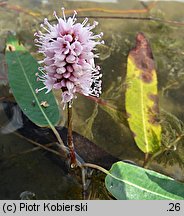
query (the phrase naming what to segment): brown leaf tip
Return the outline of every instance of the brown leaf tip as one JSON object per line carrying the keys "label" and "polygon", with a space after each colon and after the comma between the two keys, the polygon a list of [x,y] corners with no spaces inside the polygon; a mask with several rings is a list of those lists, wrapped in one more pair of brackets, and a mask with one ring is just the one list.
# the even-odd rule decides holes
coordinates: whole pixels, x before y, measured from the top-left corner
{"label": "brown leaf tip", "polygon": [[141,32],[137,34],[136,37],[136,47],[134,47],[141,50],[141,49],[145,51],[146,56],[150,58],[151,59],[153,59],[153,56],[151,48],[149,42],[145,36],[142,32]]}
{"label": "brown leaf tip", "polygon": [[140,75],[140,79],[141,79],[146,83],[151,83],[153,79],[154,62],[152,53],[151,48],[148,41],[144,35],[143,33],[138,33],[136,37],[136,46],[130,51],[130,55],[133,59],[136,65],[142,72]]}

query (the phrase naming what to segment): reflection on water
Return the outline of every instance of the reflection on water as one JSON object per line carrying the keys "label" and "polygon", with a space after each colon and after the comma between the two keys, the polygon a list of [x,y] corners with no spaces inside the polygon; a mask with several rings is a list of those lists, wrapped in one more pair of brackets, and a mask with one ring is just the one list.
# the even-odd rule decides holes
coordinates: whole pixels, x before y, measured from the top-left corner
{"label": "reflection on water", "polygon": [[[124,94],[126,87],[124,81],[126,69],[126,62],[128,51],[133,47],[134,43],[135,34],[140,31],[145,33],[151,44],[157,68],[160,94],[160,106],[175,115],[184,122],[183,107],[184,69],[183,65],[184,59],[183,42],[184,26],[172,21],[182,22],[184,19],[183,11],[184,7],[184,3],[169,2],[165,3],[159,2],[155,6],[148,14],[144,13],[140,14],[139,10],[146,9],[146,5],[134,0],[120,1],[108,1],[101,3],[94,1],[63,1],[63,5],[60,5],[59,1],[45,1],[33,0],[31,1],[9,0],[5,6],[0,7],[0,36],[2,39],[7,31],[16,31],[20,39],[31,52],[34,56],[36,50],[33,43],[33,33],[38,27],[43,18],[49,15],[49,19],[53,19],[52,14],[53,10],[60,8],[63,6],[67,9],[86,8],[104,8],[116,10],[127,10],[132,9],[137,10],[137,13],[131,14],[118,13],[118,16],[123,16],[125,19],[114,19],[110,18],[117,15],[101,11],[87,11],[79,12],[77,16],[106,16],[109,18],[95,18],[99,21],[98,32],[104,32],[104,39],[106,43],[99,48],[101,56],[98,60],[98,64],[102,67],[103,77],[103,91],[102,98],[108,102],[109,106],[103,106],[81,96],[74,102],[74,130],[86,137],[102,148],[123,160],[128,159],[140,164],[142,163],[143,155],[135,145],[132,135],[128,129],[124,112]],[[0,199],[19,199],[20,194],[25,191],[29,191],[36,194],[37,199],[81,199],[81,185],[73,178],[65,174],[60,167],[55,164],[46,156],[44,152],[35,151],[4,162],[0,164]],[[0,125],[1,129],[0,138],[0,156],[6,157],[15,153],[33,148],[29,142],[17,136],[16,131],[21,125],[21,119],[18,124],[14,125],[14,119],[8,120],[1,106],[0,113]],[[151,165],[154,169],[172,176],[180,180],[184,180],[183,171],[176,160],[172,165],[170,163],[165,169],[162,165],[162,160],[159,164],[155,162]],[[100,180],[100,186],[95,185],[90,192],[93,199],[99,199],[99,192],[100,188],[104,189]],[[9,90],[3,86],[0,91],[0,97],[10,97]],[[179,148],[180,154],[180,165],[184,162],[184,158],[181,147],[183,143],[181,143]],[[138,19],[151,16],[160,19],[156,21]],[[4,75],[5,68],[0,67],[0,76]],[[1,65],[3,57],[1,53],[0,59]],[[101,199],[108,197],[105,194]],[[170,156],[168,160],[173,160]],[[60,95],[56,93],[59,99]],[[1,85],[6,83],[0,82]]]}
{"label": "reflection on water", "polygon": [[13,109],[13,115],[12,119],[9,120],[6,124],[1,127],[0,132],[2,134],[10,134],[17,130],[18,130],[18,129],[23,127],[23,122],[21,113],[17,106],[14,106]]}

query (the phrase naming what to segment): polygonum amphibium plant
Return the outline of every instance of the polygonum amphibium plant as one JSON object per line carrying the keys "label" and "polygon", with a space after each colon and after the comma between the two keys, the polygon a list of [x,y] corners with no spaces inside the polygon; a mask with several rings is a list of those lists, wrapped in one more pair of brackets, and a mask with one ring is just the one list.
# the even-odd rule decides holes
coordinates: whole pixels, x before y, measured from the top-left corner
{"label": "polygonum amphibium plant", "polygon": [[36,89],[37,93],[43,89],[47,89],[46,94],[53,89],[61,89],[61,99],[64,109],[67,103],[68,109],[68,129],[67,142],[69,150],[71,166],[76,166],[77,163],[74,148],[72,134],[72,109],[70,109],[74,98],[76,98],[76,93],[80,93],[87,96],[91,95],[94,96],[99,97],[101,90],[101,78],[100,67],[95,65],[94,58],[99,56],[93,52],[98,44],[104,43],[101,39],[104,33],[94,34],[92,30],[99,24],[95,21],[91,26],[88,22],[88,17],[81,23],[76,23],[76,11],[74,11],[73,17],[66,18],[64,8],[62,8],[63,18],[59,18],[55,12],[53,13],[58,23],[51,25],[45,17],[44,22],[41,26],[43,28],[43,32],[39,31],[35,33],[36,38],[35,40],[36,44],[39,48],[38,52],[43,54],[44,58],[38,62],[42,65],[38,68],[39,72],[36,75],[38,81],[42,81],[44,85],[41,89]]}
{"label": "polygonum amphibium plant", "polygon": [[42,87],[44,88],[36,89],[36,93],[44,89],[47,89],[46,93],[54,89],[62,89],[61,97],[64,108],[68,102],[71,107],[72,99],[76,97],[77,92],[87,96],[91,95],[94,96],[99,97],[101,90],[101,73],[99,72],[100,68],[99,66],[95,66],[94,58],[99,56],[93,52],[98,44],[104,43],[101,39],[103,33],[95,35],[92,30],[95,28],[98,22],[94,21],[93,25],[88,24],[88,17],[81,23],[76,23],[76,11],[74,11],[73,17],[65,18],[64,8],[62,8],[63,14],[63,18],[59,18],[55,11],[54,14],[57,20],[57,24],[52,25],[48,22],[47,18],[44,19],[44,23],[40,25],[43,28],[44,32],[40,31],[36,32],[37,39],[35,39],[36,44],[39,48],[38,52],[43,54],[44,58],[43,60],[38,62],[42,65],[39,69],[39,73],[35,74],[39,77],[37,79],[43,82],[44,86]]}

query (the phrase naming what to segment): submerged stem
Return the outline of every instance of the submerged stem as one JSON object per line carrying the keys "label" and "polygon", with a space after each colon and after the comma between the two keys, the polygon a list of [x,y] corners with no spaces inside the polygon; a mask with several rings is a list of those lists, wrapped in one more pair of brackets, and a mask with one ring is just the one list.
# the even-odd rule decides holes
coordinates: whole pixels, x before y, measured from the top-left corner
{"label": "submerged stem", "polygon": [[108,175],[112,175],[109,173],[109,171],[102,167],[95,164],[88,163],[84,163],[80,166],[83,167],[87,167],[91,168],[96,169]]}
{"label": "submerged stem", "polygon": [[145,167],[149,160],[149,154],[147,153],[145,153],[144,164],[143,162],[143,167]]}
{"label": "submerged stem", "polygon": [[51,130],[52,130],[56,137],[59,143],[60,148],[63,150],[65,156],[67,157],[67,149],[62,140],[60,136],[60,135],[56,129],[53,125],[50,125]]}
{"label": "submerged stem", "polygon": [[67,104],[68,116],[68,130],[67,139],[67,143],[69,150],[71,163],[71,167],[73,168],[77,166],[76,156],[74,150],[73,140],[72,131],[72,106],[71,108],[69,103]]}

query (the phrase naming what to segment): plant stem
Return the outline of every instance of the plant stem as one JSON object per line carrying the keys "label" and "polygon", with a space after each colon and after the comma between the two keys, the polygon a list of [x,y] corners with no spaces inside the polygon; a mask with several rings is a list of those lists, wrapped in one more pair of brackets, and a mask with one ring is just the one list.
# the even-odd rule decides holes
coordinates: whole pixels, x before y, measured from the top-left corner
{"label": "plant stem", "polygon": [[109,171],[102,167],[95,164],[88,163],[84,163],[80,165],[82,166],[80,167],[87,167],[91,168],[96,169],[108,175],[112,175],[109,173]]}
{"label": "plant stem", "polygon": [[67,142],[69,150],[70,158],[71,168],[73,168],[77,166],[76,156],[75,154],[73,142],[72,129],[72,107],[70,107],[69,103],[67,103],[68,117],[68,127]]}
{"label": "plant stem", "polygon": [[[31,153],[38,150],[42,149],[43,147],[39,146],[37,147],[33,147],[35,148],[30,149],[20,152],[7,156],[3,157],[1,157],[1,160],[9,160],[15,158],[19,156],[21,156],[25,154]],[[43,149],[49,151],[50,151],[50,149],[49,147],[53,146],[54,144],[55,146],[55,143],[52,143],[44,145],[45,148]],[[58,155],[58,152],[57,152],[53,150],[54,151],[51,151],[53,153]],[[47,149],[49,148],[49,150]]]}
{"label": "plant stem", "polygon": [[145,167],[149,160],[149,154],[147,153],[145,153],[144,164],[143,162],[143,167]]}
{"label": "plant stem", "polygon": [[63,150],[64,154],[64,156],[68,157],[67,156],[67,152],[68,152],[66,147],[63,142],[60,136],[60,135],[54,126],[50,124],[50,127],[53,132],[55,135],[60,145],[59,145],[62,150]]}
{"label": "plant stem", "polygon": [[[164,23],[173,25],[178,26],[183,26],[184,24],[184,22],[177,21],[171,20],[166,20],[155,17],[141,17],[125,16],[119,16],[115,15],[117,16],[88,16],[88,18],[103,19],[114,19],[129,20],[133,20],[148,21],[154,21],[160,23]],[[84,18],[87,16],[78,16],[78,18]],[[53,22],[56,21],[54,20],[56,19],[52,19],[48,21]]]}
{"label": "plant stem", "polygon": [[149,162],[148,160],[146,164],[144,164],[144,168],[148,168],[150,164],[154,159],[165,151],[165,148],[164,150],[162,149],[161,149],[153,155],[152,156],[149,160]]}

